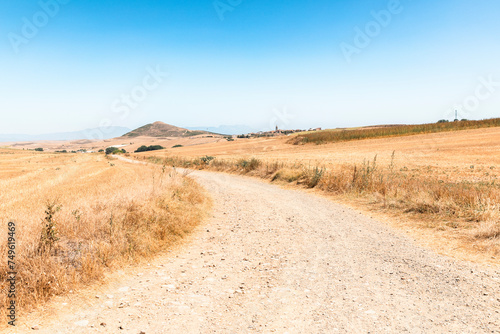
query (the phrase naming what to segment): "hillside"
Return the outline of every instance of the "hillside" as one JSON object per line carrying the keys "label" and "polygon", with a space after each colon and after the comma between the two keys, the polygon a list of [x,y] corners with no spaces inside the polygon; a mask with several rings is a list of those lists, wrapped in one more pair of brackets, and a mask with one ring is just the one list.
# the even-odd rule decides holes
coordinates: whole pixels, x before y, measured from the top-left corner
{"label": "hillside", "polygon": [[202,134],[212,134],[205,131],[195,131],[182,128],[167,124],[163,122],[158,121],[141,127],[125,134],[123,137],[137,137],[141,136],[148,137],[187,137],[194,136]]}
{"label": "hillside", "polygon": [[500,118],[490,119],[475,121],[443,122],[415,125],[405,125],[385,126],[369,127],[358,129],[342,129],[326,130],[301,134],[290,139],[288,143],[295,144],[304,144],[309,143],[322,144],[374,138],[393,137],[413,135],[455,131],[463,130],[487,128],[500,126]]}

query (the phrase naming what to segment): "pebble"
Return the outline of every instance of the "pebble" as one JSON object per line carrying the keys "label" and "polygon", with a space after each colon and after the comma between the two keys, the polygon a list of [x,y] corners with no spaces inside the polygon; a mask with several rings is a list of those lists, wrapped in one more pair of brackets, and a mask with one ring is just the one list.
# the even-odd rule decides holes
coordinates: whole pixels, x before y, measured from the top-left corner
{"label": "pebble", "polygon": [[73,323],[76,325],[74,326],[83,327],[88,326],[89,322],[88,320],[83,320]]}

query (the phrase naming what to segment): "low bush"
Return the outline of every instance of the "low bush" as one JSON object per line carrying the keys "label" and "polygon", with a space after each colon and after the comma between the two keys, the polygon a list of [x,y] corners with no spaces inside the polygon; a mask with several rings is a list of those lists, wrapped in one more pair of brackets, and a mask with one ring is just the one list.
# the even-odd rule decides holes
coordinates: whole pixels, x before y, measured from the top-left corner
{"label": "low bush", "polygon": [[137,153],[149,151],[152,151],[165,149],[166,148],[160,145],[156,145],[146,146],[144,145],[140,147],[134,152]]}
{"label": "low bush", "polygon": [[241,168],[246,172],[248,172],[252,171],[256,169],[261,165],[261,161],[255,158],[251,158],[250,160],[242,159],[241,159],[237,162],[237,166]]}

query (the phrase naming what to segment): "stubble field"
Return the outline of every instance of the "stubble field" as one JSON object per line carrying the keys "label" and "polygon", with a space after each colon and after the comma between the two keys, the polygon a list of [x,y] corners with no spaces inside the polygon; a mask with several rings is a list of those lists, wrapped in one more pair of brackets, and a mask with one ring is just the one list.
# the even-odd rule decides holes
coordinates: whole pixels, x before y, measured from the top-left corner
{"label": "stubble field", "polygon": [[[203,190],[189,178],[166,167],[134,164],[106,158],[103,154],[51,154],[0,149],[0,220],[2,224],[0,239],[0,254],[7,257],[7,223],[13,220],[16,224],[16,301],[18,309],[18,317],[46,301],[52,296],[65,293],[86,284],[100,280],[113,268],[133,263],[149,257],[173,245],[192,230],[202,219],[210,204]],[[0,264],[0,315],[4,320],[8,299],[7,262],[5,257]]]}

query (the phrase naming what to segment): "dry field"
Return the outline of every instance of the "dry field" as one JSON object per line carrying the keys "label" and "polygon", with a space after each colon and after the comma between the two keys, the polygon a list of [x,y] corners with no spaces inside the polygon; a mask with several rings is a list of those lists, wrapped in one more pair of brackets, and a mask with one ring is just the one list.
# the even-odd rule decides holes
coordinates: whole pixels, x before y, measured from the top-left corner
{"label": "dry field", "polygon": [[420,173],[427,173],[430,169],[430,175],[456,179],[476,181],[480,180],[493,181],[500,175],[500,170],[492,167],[500,167],[500,128],[482,129],[388,138],[363,140],[319,145],[312,144],[302,145],[292,145],[287,143],[289,137],[260,138],[256,139],[239,139],[233,142],[222,141],[217,143],[211,143],[165,150],[160,154],[156,152],[141,153],[141,156],[176,156],[190,158],[195,158],[207,155],[225,159],[234,159],[255,157],[263,161],[290,163],[298,163],[314,166],[318,165],[326,167],[344,164],[361,164],[365,160],[372,160],[376,155],[379,165],[388,166],[391,162],[392,153],[395,152],[394,162],[397,167]]}
{"label": "dry field", "polygon": [[[175,165],[239,173],[261,177],[277,183],[317,189],[328,195],[334,195],[339,200],[367,208],[374,214],[381,214],[407,229],[416,229],[428,243],[429,238],[434,238],[432,243],[439,249],[446,245],[444,252],[453,253],[457,250],[479,256],[497,263],[500,250],[500,185],[498,181],[500,174],[500,128],[469,130],[387,138],[371,139],[319,145],[314,144],[294,145],[287,143],[290,137],[247,139],[171,149],[158,152],[150,152],[134,155],[138,157]],[[207,156],[216,158],[212,160],[200,159]]]}
{"label": "dry field", "polygon": [[[165,167],[137,164],[108,159],[102,154],[52,154],[0,149],[0,219],[3,229],[0,238],[0,254],[7,254],[7,223],[14,220],[17,225],[16,236],[17,291],[18,317],[55,295],[61,294],[85,284],[102,279],[109,270],[147,258],[171,246],[192,230],[203,218],[210,205],[203,190],[190,179]],[[5,319],[7,297],[6,260],[0,263],[1,288],[0,299],[1,318]]]}
{"label": "dry field", "polygon": [[170,148],[176,145],[190,146],[218,142],[227,141],[222,136],[214,135],[199,135],[185,138],[169,137],[161,137],[157,138],[147,137],[121,138],[123,137],[104,140],[85,140],[63,141],[46,141],[28,142],[6,143],[0,143],[0,147],[13,148],[20,150],[33,150],[37,148],[44,148],[45,151],[52,152],[65,150],[69,152],[84,149],[88,151],[96,151],[113,146],[119,146],[128,152],[132,152],[142,145],[160,145],[167,148]]}

